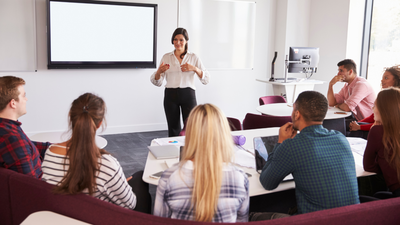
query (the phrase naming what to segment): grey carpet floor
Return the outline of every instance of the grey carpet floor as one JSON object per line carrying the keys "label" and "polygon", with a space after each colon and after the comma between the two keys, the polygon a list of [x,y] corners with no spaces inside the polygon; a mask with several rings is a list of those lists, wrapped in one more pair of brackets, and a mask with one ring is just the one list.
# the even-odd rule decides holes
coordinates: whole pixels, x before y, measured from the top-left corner
{"label": "grey carpet floor", "polygon": [[[108,141],[107,145],[105,149],[118,160],[123,170],[126,177],[130,176],[136,172],[144,169],[147,158],[148,152],[148,147],[153,139],[158,138],[168,137],[168,131],[166,130],[164,131],[141,132],[135,133],[130,133],[107,135],[100,135]],[[149,191],[152,197],[153,205],[157,186],[150,184]]]}

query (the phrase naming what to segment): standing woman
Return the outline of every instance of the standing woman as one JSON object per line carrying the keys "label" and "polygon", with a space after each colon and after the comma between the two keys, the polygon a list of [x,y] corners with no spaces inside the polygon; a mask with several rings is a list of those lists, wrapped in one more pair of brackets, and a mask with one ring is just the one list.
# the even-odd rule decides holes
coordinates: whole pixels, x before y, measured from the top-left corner
{"label": "standing woman", "polygon": [[183,122],[185,123],[191,110],[197,105],[195,93],[194,76],[198,77],[203,84],[208,84],[210,75],[203,65],[199,57],[193,53],[188,51],[188,43],[189,37],[185,28],[177,28],[172,35],[171,41],[175,48],[175,50],[164,55],[161,61],[161,64],[156,72],[152,74],[150,79],[153,84],[157,86],[161,86],[165,78],[166,81],[164,99],[164,108],[167,120],[169,137],[178,136],[181,130],[180,119],[180,111],[182,111]]}
{"label": "standing woman", "polygon": [[159,181],[153,213],[158,216],[186,220],[191,220],[209,222],[247,222],[249,209],[249,182],[247,177],[244,172],[236,167],[231,163],[233,151],[233,142],[228,122],[225,116],[216,106],[209,104],[196,106],[191,112],[187,122],[185,143],[181,163],[168,169],[163,173]]}
{"label": "standing woman", "polygon": [[378,173],[383,175],[387,187],[389,188],[390,192],[382,193],[378,193],[373,197],[383,198],[400,197],[400,88],[388,88],[390,89],[385,89],[380,92],[375,102],[374,113],[375,124],[370,130],[368,137],[367,145],[365,150],[363,162],[365,171]]}

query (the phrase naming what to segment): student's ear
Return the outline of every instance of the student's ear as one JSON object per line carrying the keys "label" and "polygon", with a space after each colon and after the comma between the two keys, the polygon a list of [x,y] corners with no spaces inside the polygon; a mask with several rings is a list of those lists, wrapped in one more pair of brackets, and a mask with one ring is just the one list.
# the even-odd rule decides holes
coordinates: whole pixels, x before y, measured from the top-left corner
{"label": "student's ear", "polygon": [[13,99],[9,102],[9,106],[13,109],[17,108],[16,107],[16,101],[17,100]]}
{"label": "student's ear", "polygon": [[296,121],[300,119],[301,115],[298,109],[295,113],[294,117]]}
{"label": "student's ear", "polygon": [[103,122],[104,121],[102,121],[98,124],[97,129],[100,128]]}

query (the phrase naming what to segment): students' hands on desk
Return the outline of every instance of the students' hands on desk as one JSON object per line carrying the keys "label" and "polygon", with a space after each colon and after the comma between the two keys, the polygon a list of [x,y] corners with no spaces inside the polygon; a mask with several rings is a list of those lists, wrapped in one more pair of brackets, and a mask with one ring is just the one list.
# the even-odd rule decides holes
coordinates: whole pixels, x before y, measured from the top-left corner
{"label": "students' hands on desk", "polygon": [[297,132],[298,131],[294,129],[293,124],[294,123],[289,122],[287,123],[281,127],[280,126],[279,132],[279,136],[278,143],[281,143],[287,139],[296,137]]}

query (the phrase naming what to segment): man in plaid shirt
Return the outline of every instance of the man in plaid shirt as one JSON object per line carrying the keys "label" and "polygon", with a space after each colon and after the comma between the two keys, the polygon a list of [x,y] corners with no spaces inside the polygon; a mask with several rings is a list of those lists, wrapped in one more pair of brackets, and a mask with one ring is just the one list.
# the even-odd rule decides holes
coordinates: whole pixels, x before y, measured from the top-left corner
{"label": "man in plaid shirt", "polygon": [[21,128],[21,124],[17,119],[26,113],[26,104],[27,100],[24,88],[25,81],[23,79],[11,76],[0,77],[0,166],[21,173],[40,179],[42,176],[41,164],[45,153],[50,143],[33,142],[28,138]]}

